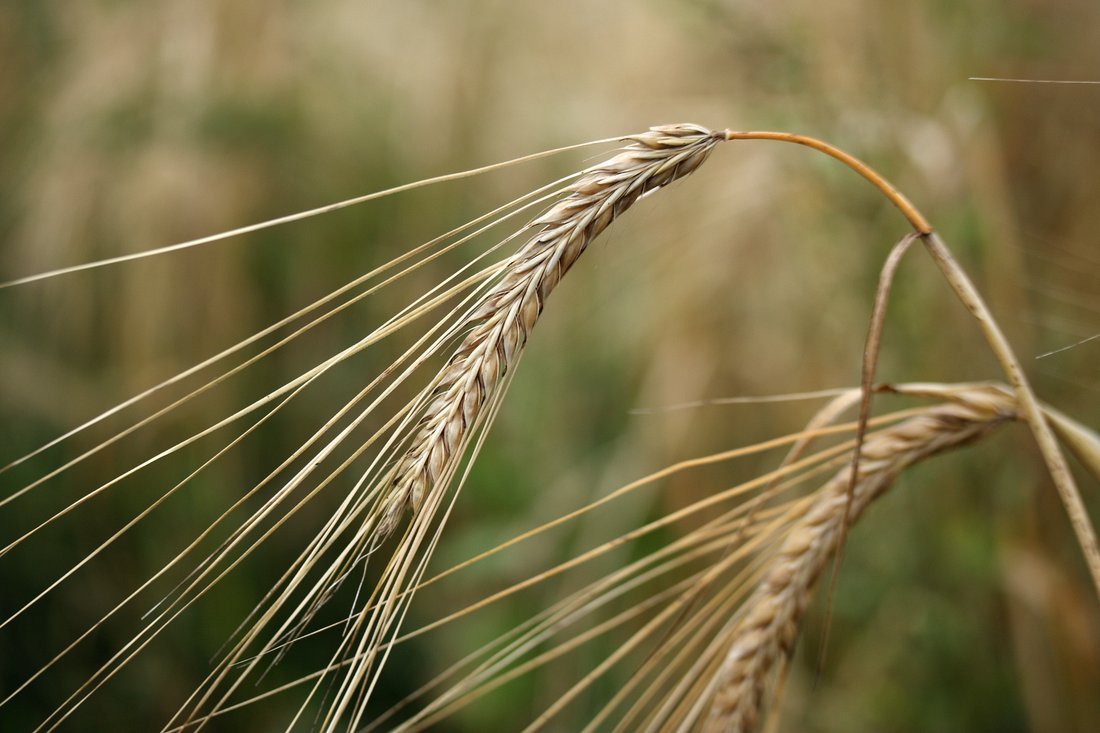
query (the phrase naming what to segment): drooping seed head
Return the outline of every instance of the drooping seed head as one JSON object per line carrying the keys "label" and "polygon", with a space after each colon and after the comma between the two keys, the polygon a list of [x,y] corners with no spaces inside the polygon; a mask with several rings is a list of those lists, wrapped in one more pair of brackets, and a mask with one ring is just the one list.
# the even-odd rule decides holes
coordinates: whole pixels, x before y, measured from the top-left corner
{"label": "drooping seed head", "polygon": [[860,466],[849,509],[850,466],[836,474],[823,489],[807,513],[788,531],[767,572],[743,607],[743,615],[733,628],[726,646],[723,660],[714,677],[708,717],[703,728],[706,733],[749,733],[756,730],[761,720],[768,681],[780,660],[792,654],[803,617],[819,575],[838,547],[845,522],[853,524],[872,501],[890,486],[901,470],[928,457],[976,439],[996,425],[1016,417],[1016,404],[1008,393],[994,389],[975,389],[957,396],[957,403],[931,409],[925,414],[869,436],[863,446]]}
{"label": "drooping seed head", "polygon": [[426,494],[444,480],[457,461],[488,400],[500,386],[504,376],[520,354],[543,309],[546,299],[593,239],[642,196],[693,172],[703,163],[724,135],[690,123],[653,127],[647,132],[626,138],[630,143],[608,160],[585,171],[550,210],[527,225],[536,233],[519,249],[499,281],[485,294],[465,325],[466,337],[439,373],[435,389],[414,432],[411,443],[394,468],[391,491],[385,499],[378,532],[387,533],[397,524],[403,505],[418,510]]}

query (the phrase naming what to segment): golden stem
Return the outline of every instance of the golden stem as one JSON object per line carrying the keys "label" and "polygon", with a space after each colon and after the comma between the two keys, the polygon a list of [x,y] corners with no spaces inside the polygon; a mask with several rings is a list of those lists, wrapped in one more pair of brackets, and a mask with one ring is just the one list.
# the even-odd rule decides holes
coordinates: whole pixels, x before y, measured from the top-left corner
{"label": "golden stem", "polygon": [[820,140],[811,137],[790,133],[766,131],[734,131],[726,129],[725,134],[726,140],[773,140],[794,143],[815,149],[840,161],[869,181],[900,210],[917,232],[923,235],[930,234],[933,230],[930,224],[909,200],[883,177],[863,162],[844,151]]}

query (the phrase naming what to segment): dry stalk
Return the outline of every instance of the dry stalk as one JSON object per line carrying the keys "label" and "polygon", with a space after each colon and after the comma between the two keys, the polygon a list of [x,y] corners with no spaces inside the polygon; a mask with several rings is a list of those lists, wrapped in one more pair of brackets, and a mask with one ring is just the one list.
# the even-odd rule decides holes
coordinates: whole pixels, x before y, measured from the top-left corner
{"label": "dry stalk", "polygon": [[550,293],[595,237],[642,196],[693,172],[726,136],[696,125],[679,124],[651,128],[648,132],[626,138],[632,142],[607,161],[587,170],[568,190],[568,195],[528,226],[538,231],[516,254],[503,278],[485,296],[467,323],[470,331],[437,376],[436,387],[409,447],[394,468],[392,490],[387,499],[380,530],[384,535],[394,528],[405,505],[416,511],[427,493],[442,480],[461,455],[463,443],[488,400],[523,349]]}
{"label": "dry stalk", "polygon": [[999,362],[1017,397],[1021,418],[1028,424],[1069,518],[1089,569],[1096,592],[1100,597],[1100,544],[1073,476],[1020,362],[975,286],[927,220],[905,196],[874,170],[847,152],[815,138],[791,133],[767,131],[741,131],[725,130],[726,140],[770,140],[801,145],[816,150],[841,162],[866,179],[900,210],[920,236],[927,250],[950,286],[980,326],[987,343]]}
{"label": "dry stalk", "polygon": [[887,489],[902,470],[933,455],[978,439],[993,427],[1018,417],[1015,401],[1006,392],[993,388],[974,388],[958,394],[956,402],[929,409],[928,413],[870,435],[863,444],[853,493],[849,496],[852,466],[839,471],[820,491],[818,499],[786,536],[762,581],[744,606],[743,617],[733,626],[724,658],[709,686],[712,694],[709,715],[703,729],[709,733],[746,733],[757,729],[769,679],[778,662],[790,655],[796,642],[801,621],[817,579],[839,546],[845,529],[856,521],[869,504]]}

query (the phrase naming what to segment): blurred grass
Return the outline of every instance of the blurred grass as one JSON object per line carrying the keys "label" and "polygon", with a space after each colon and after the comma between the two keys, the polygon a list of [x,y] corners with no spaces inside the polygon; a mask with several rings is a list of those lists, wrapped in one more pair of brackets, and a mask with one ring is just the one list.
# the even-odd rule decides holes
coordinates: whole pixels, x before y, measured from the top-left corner
{"label": "blurred grass", "polygon": [[[1046,400],[1094,426],[1100,411],[1097,340],[1040,360],[1030,358],[1100,332],[1100,206],[1100,98],[1094,88],[974,83],[967,76],[1098,78],[1100,6],[1093,2],[787,3],[782,9],[731,2],[395,3],[148,3],[99,1],[65,5],[13,0],[0,7],[0,279],[187,239],[419,178],[675,120],[720,127],[788,129],[819,136],[859,154],[887,175],[929,215],[986,293]],[[651,417],[630,410],[720,396],[796,391],[854,384],[878,265],[905,224],[854,175],[805,151],[741,143],[723,146],[693,178],[642,204],[596,244],[553,297],[435,562],[441,567],[674,460],[790,432],[810,413],[807,405],[706,408]],[[821,662],[813,623],[806,633],[786,704],[785,725],[796,730],[1100,730],[1100,616],[1064,517],[1022,430],[910,476],[852,535],[835,600],[832,641]],[[224,348],[380,262],[585,162],[578,154],[391,199],[189,252],[0,292],[1,460],[21,455],[106,407]],[[248,487],[396,351],[383,343],[223,465],[104,562],[81,574],[0,645],[0,690],[22,681],[29,660],[43,661],[208,521],[215,503]],[[205,672],[206,660],[269,583],[271,568],[254,562],[67,727],[72,730],[145,729],[167,716]],[[464,261],[463,253],[326,326],[152,434],[134,439],[41,490],[74,497],[170,439],[185,436],[340,348]],[[882,380],[995,378],[996,366],[931,266],[915,251],[902,269],[890,311]],[[161,466],[0,567],[6,597],[24,598],[200,459],[197,451]],[[449,606],[478,597],[612,533],[739,479],[718,469],[692,481],[674,480],[648,498],[498,561],[432,602]],[[471,620],[469,632],[435,635],[393,659],[382,703],[549,602],[545,590]],[[526,681],[454,718],[450,730],[509,729],[570,683],[583,661],[552,667],[542,685]],[[0,713],[18,731],[42,717],[57,691],[33,690]],[[89,437],[3,479],[5,488],[54,467],[92,444]],[[111,646],[110,635],[60,676],[55,689],[69,690]],[[283,703],[259,707],[248,729],[276,726]],[[38,509],[14,503],[12,527],[26,526]],[[1095,517],[1099,508],[1094,483],[1084,485]]]}

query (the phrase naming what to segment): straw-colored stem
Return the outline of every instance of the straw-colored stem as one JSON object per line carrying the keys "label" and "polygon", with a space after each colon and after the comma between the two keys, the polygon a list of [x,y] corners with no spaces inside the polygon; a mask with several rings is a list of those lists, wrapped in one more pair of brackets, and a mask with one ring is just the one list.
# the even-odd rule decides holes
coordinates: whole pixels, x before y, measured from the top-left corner
{"label": "straw-colored stem", "polygon": [[809,147],[837,159],[862,176],[876,187],[898,208],[920,234],[930,234],[933,230],[931,225],[908,199],[882,176],[869,166],[854,156],[830,144],[812,137],[792,133],[768,131],[741,131],[725,130],[726,140],[769,140],[793,143]]}
{"label": "straw-colored stem", "polygon": [[1021,414],[1031,429],[1050,475],[1064,505],[1089,569],[1096,593],[1100,598],[1100,550],[1095,531],[1067,463],[1023,370],[1004,335],[971,281],[937,234],[932,232],[921,236],[929,252],[962,302],[978,321],[987,340],[1003,368],[1010,383],[1015,391]]}
{"label": "straw-colored stem", "polygon": [[979,323],[986,340],[1015,391],[1021,414],[1034,436],[1041,454],[1066,510],[1089,569],[1096,593],[1100,598],[1100,544],[1065,458],[1046,420],[1020,363],[976,288],[922,213],[887,180],[859,159],[838,148],[815,138],[791,133],[767,131],[752,131],[742,132],[725,130],[726,140],[771,140],[803,145],[835,158],[865,178],[896,206],[920,235],[927,249],[955,293]]}

